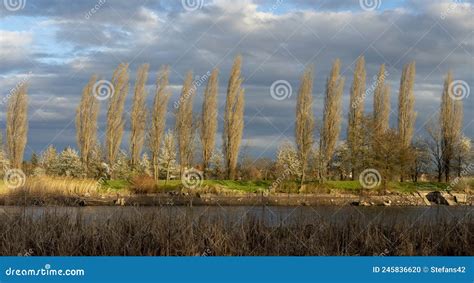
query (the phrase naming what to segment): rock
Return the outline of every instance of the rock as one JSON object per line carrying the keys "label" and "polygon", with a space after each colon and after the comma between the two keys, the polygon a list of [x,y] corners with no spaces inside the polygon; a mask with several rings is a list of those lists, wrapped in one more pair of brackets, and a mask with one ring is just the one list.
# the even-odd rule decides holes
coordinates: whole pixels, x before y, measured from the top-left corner
{"label": "rock", "polygon": [[384,206],[390,206],[392,203],[392,201],[390,200],[385,200],[383,203]]}
{"label": "rock", "polygon": [[456,202],[460,204],[466,204],[467,202],[467,194],[461,193],[452,193],[452,195],[453,195]]}
{"label": "rock", "polygon": [[443,195],[440,191],[432,191],[434,192],[430,192],[427,194],[426,195],[427,200],[428,200],[433,203],[437,204],[448,205],[448,203],[444,196]]}

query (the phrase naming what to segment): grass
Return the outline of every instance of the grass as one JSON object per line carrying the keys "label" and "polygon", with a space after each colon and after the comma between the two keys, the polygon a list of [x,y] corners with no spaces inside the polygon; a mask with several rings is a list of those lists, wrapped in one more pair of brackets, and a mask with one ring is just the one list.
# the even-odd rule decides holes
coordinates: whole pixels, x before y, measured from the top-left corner
{"label": "grass", "polygon": [[474,219],[472,215],[457,219],[439,217],[432,221],[423,221],[416,224],[416,229],[413,229],[413,219],[377,217],[368,223],[366,218],[357,211],[348,212],[344,219],[328,219],[317,216],[309,218],[301,216],[283,224],[270,226],[255,215],[246,215],[241,218],[229,218],[225,211],[209,217],[205,215],[196,216],[190,209],[176,214],[167,209],[145,210],[134,210],[129,213],[115,213],[110,217],[88,221],[82,213],[60,212],[53,209],[48,209],[39,214],[23,211],[17,214],[10,213],[0,219],[0,247],[0,255],[15,255],[31,249],[35,256],[89,256],[112,255],[122,256],[129,255],[144,256],[164,255],[168,256],[209,255],[337,255],[397,255],[465,256],[474,254],[474,242],[471,236],[474,231]]}

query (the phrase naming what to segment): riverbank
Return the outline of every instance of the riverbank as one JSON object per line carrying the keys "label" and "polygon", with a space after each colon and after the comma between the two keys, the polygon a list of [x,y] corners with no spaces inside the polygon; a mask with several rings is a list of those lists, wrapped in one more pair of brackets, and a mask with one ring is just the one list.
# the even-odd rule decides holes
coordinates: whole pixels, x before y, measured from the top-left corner
{"label": "riverbank", "polygon": [[448,205],[473,205],[472,188],[472,182],[464,182],[464,186],[448,190],[447,184],[430,182],[421,182],[417,183],[407,182],[390,182],[388,190],[370,189],[363,189],[358,181],[329,181],[324,183],[314,182],[308,182],[301,186],[295,181],[285,181],[275,188],[270,181],[249,181],[205,180],[193,187],[187,187],[179,180],[157,183],[152,179],[135,181],[117,180],[109,180],[101,182],[92,179],[63,178],[44,176],[28,178],[22,187],[11,189],[0,183],[0,205],[39,206],[158,206],[168,205],[189,206],[238,206],[242,205],[257,206],[263,205],[272,206],[312,206],[329,205],[342,206],[346,205],[363,206],[427,206],[435,204]]}
{"label": "riverbank", "polygon": [[0,205],[52,206],[163,206],[167,205],[186,206],[258,206],[262,205],[271,206],[322,206],[326,205],[337,206],[353,205],[358,206],[418,206],[441,205],[473,205],[473,198],[471,194],[458,192],[420,191],[413,193],[395,193],[383,194],[367,193],[359,195],[334,191],[329,193],[307,194],[261,193],[219,194],[183,192],[174,192],[150,194],[130,194],[124,195],[120,194],[84,195],[66,195],[32,194],[21,192],[5,195],[0,195]]}

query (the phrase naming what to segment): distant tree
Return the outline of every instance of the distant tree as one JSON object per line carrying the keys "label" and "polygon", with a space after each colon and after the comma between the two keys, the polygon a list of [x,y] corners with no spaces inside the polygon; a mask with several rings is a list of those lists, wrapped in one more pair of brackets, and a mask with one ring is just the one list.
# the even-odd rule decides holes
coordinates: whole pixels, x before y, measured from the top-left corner
{"label": "distant tree", "polygon": [[178,108],[176,112],[176,123],[175,127],[177,136],[180,165],[180,174],[182,175],[185,169],[192,165],[193,142],[195,129],[195,125],[193,119],[193,102],[196,92],[196,88],[193,84],[193,75],[192,71],[189,71],[186,76],[179,101]]}
{"label": "distant tree", "polygon": [[467,137],[463,136],[460,141],[456,145],[455,151],[456,153],[455,157],[456,161],[456,165],[457,177],[462,177],[462,173],[464,166],[468,166],[467,161],[468,159],[469,161],[469,154],[471,150],[471,139]]}
{"label": "distant tree", "polygon": [[225,172],[224,157],[221,150],[214,150],[209,163],[209,171],[213,177],[218,179],[223,178],[224,178]]}
{"label": "distant tree", "polygon": [[364,111],[364,102],[366,94],[366,81],[365,60],[363,56],[360,56],[357,61],[354,72],[353,81],[350,92],[350,105],[348,121],[347,140],[350,156],[350,160],[352,175],[352,179],[356,178],[356,176],[362,168],[361,161],[363,160],[362,147],[363,138],[362,134]]}
{"label": "distant tree", "polygon": [[152,169],[150,160],[147,153],[144,153],[140,159],[135,167],[134,171],[140,175],[152,176]]}
{"label": "distant tree", "polygon": [[442,137],[441,130],[439,123],[432,119],[426,124],[426,129],[428,133],[428,139],[427,144],[430,155],[431,160],[434,165],[437,174],[437,178],[438,182],[442,182],[443,166],[442,141]]}
{"label": "distant tree", "polygon": [[224,120],[223,143],[223,152],[227,174],[227,178],[233,180],[236,176],[236,170],[239,153],[243,131],[244,123],[244,90],[242,87],[241,66],[242,62],[242,58],[240,55],[235,58],[228,84],[225,107]]}
{"label": "distant tree", "polygon": [[58,162],[58,157],[57,152],[54,146],[53,145],[49,145],[42,153],[41,155],[40,162],[41,167],[44,168],[47,175],[56,175],[58,172],[55,171],[58,166],[57,164]]}
{"label": "distant tree", "polygon": [[27,142],[28,120],[28,99],[27,95],[28,85],[25,83],[19,85],[15,92],[9,97],[8,102],[6,118],[6,139],[7,151],[11,168],[21,169],[22,167],[24,152]]}
{"label": "distant tree", "polygon": [[99,101],[93,96],[93,88],[97,78],[96,76],[92,76],[82,92],[81,101],[76,110],[76,138],[81,157],[81,161],[87,172],[89,168],[89,161],[92,148],[97,143],[97,120],[99,112]]}
{"label": "distant tree", "polygon": [[413,182],[418,182],[420,175],[426,172],[430,162],[430,153],[427,142],[421,138],[417,138],[414,143],[412,151],[413,160],[412,165],[410,171]]}
{"label": "distant tree", "polygon": [[31,156],[30,161],[33,167],[34,165],[34,167],[38,166],[39,162],[39,158],[37,154],[34,151]]}
{"label": "distant tree", "polygon": [[211,158],[214,151],[215,141],[215,137],[217,130],[217,113],[218,81],[218,70],[214,69],[209,79],[204,95],[204,99],[203,103],[201,116],[200,135],[202,147],[202,155],[203,163],[202,168],[205,175]]}
{"label": "distant tree", "polygon": [[76,177],[82,177],[84,172],[79,155],[77,151],[69,147],[68,147],[58,155],[57,161],[54,165],[54,172],[61,176]]}
{"label": "distant tree", "polygon": [[300,186],[303,186],[305,179],[305,175],[309,159],[309,155],[313,146],[314,118],[312,107],[313,99],[312,95],[313,83],[313,71],[312,67],[308,67],[305,71],[301,79],[299,91],[297,99],[295,129],[295,138],[298,156],[301,163],[301,171]]}
{"label": "distant tree", "polygon": [[415,63],[414,61],[404,66],[400,82],[400,87],[398,103],[398,130],[401,146],[402,144],[402,149],[400,153],[400,165],[401,169],[400,174],[400,180],[403,181],[406,174],[409,173],[409,162],[411,146],[413,136],[416,117],[416,113],[414,109],[415,98],[413,89],[415,78]]}
{"label": "distant tree", "polygon": [[137,77],[135,83],[134,93],[132,105],[130,131],[130,159],[132,171],[138,165],[145,138],[146,120],[147,109],[146,108],[146,96],[147,98],[146,83],[148,78],[148,74],[149,64],[142,64],[138,70]]}
{"label": "distant tree", "polygon": [[160,167],[163,168],[166,182],[170,180],[171,174],[175,174],[177,170],[177,162],[175,137],[172,131],[168,130],[164,137],[163,144],[161,148],[159,157],[160,163]]}
{"label": "distant tree", "polygon": [[320,165],[321,179],[325,179],[327,176],[327,169],[336,149],[336,144],[339,138],[341,123],[341,119],[342,97],[344,85],[344,78],[340,76],[340,59],[335,59],[331,72],[327,79],[326,86],[325,102],[324,109],[323,124],[320,135],[320,151],[322,164]]}
{"label": "distant tree", "polygon": [[[105,139],[107,160],[112,168],[114,168],[115,161],[121,145],[124,128],[124,110],[126,97],[129,89],[129,75],[128,70],[129,64],[121,63],[114,72],[112,80],[113,89],[113,93],[109,98],[109,102],[107,116],[107,126]],[[113,169],[111,174],[114,175]]]}
{"label": "distant tree", "polygon": [[296,148],[289,142],[284,142],[278,149],[277,153],[276,168],[278,172],[278,176],[284,179],[301,178],[302,172],[302,164],[300,159]]}
{"label": "distant tree", "polygon": [[376,139],[371,139],[375,142],[372,146],[374,151],[372,163],[373,165],[380,174],[381,178],[381,184],[380,189],[387,190],[389,181],[390,181],[400,174],[400,160],[399,162],[400,151],[403,150],[403,146],[399,143],[399,139],[398,132],[392,129],[387,129],[384,133],[380,134]]}
{"label": "distant tree", "polygon": [[126,180],[130,178],[132,174],[130,166],[130,162],[128,156],[126,152],[122,150],[121,149],[117,155],[116,161],[113,166],[112,171],[115,175],[114,174],[115,178],[120,179]]}
{"label": "distant tree", "polygon": [[159,157],[162,140],[165,130],[167,109],[169,100],[171,93],[168,89],[169,66],[163,66],[158,75],[156,82],[156,88],[152,111],[151,124],[148,135],[148,147],[151,153],[151,161],[153,169],[153,176],[157,182],[159,178]]}

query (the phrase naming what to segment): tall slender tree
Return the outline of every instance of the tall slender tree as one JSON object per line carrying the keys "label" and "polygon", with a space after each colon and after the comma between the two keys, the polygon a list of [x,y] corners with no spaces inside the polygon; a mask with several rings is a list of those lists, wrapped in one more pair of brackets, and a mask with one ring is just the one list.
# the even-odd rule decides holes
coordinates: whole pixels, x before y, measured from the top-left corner
{"label": "tall slender tree", "polygon": [[131,122],[130,145],[130,162],[132,170],[135,168],[140,161],[140,157],[144,142],[145,137],[146,121],[146,96],[147,98],[146,84],[148,76],[149,64],[143,64],[138,70],[137,76],[135,84],[134,94],[131,115]]}
{"label": "tall slender tree", "polygon": [[309,157],[313,145],[314,117],[312,106],[313,99],[312,95],[313,83],[313,71],[312,67],[308,67],[302,76],[297,101],[296,110],[295,133],[295,138],[297,149],[299,160],[300,158],[302,172],[301,173],[300,186],[304,184]]}
{"label": "tall slender tree", "polygon": [[362,131],[364,116],[364,102],[366,94],[366,81],[365,60],[363,56],[360,56],[357,61],[354,72],[353,81],[350,92],[350,105],[348,121],[348,131],[347,138],[349,150],[352,175],[352,179],[356,178],[356,175],[361,168],[361,161],[363,160],[362,151],[363,140]]}
{"label": "tall slender tree", "polygon": [[412,156],[410,152],[411,148],[411,144],[413,136],[416,117],[416,113],[414,109],[415,98],[413,89],[415,78],[415,63],[414,61],[404,66],[401,78],[398,105],[398,128],[400,143],[402,147],[400,161],[401,171],[401,181],[403,181],[409,167],[409,161]]}
{"label": "tall slender tree", "polygon": [[390,106],[390,87],[385,83],[386,75],[385,66],[383,63],[380,67],[377,78],[377,83],[376,87],[374,91],[373,112],[374,128],[374,135],[376,138],[385,132],[389,128]]}
{"label": "tall slender tree", "polygon": [[204,99],[202,108],[201,127],[200,126],[201,134],[200,136],[202,145],[203,165],[203,171],[206,175],[206,170],[209,166],[212,155],[214,151],[215,141],[215,137],[217,130],[217,107],[218,85],[218,70],[214,69],[209,79],[204,95]]}
{"label": "tall slender tree", "polygon": [[93,148],[96,144],[97,140],[97,120],[99,112],[99,100],[94,97],[93,92],[93,87],[97,80],[97,76],[93,75],[83,90],[81,100],[76,110],[76,137],[78,148],[79,148],[82,165],[87,173],[89,170],[89,161]]}
{"label": "tall slender tree", "polygon": [[454,100],[450,94],[450,87],[453,81],[453,77],[451,72],[448,73],[445,79],[441,103],[440,115],[441,135],[441,148],[443,164],[443,170],[445,177],[445,181],[448,182],[450,178],[452,164],[451,164],[455,155],[455,148],[461,137],[462,121],[462,102],[459,100]]}
{"label": "tall slender tree", "polygon": [[228,179],[235,179],[236,175],[236,169],[243,131],[244,123],[244,90],[242,87],[243,80],[241,74],[242,57],[240,55],[235,58],[228,84],[226,99],[224,118],[223,147],[223,152]]}
{"label": "tall slender tree", "polygon": [[177,135],[180,165],[180,174],[182,175],[185,169],[192,165],[192,152],[194,134],[193,113],[193,102],[196,91],[196,87],[193,84],[193,75],[192,71],[189,71],[186,76],[177,108],[176,115],[176,131]]}
{"label": "tall slender tree", "polygon": [[112,168],[115,163],[117,155],[119,151],[122,140],[124,128],[124,112],[126,96],[127,96],[129,88],[129,81],[128,64],[121,63],[114,72],[112,80],[113,92],[109,98],[109,102],[107,116],[107,125],[105,142],[107,151],[106,154],[107,159]]}
{"label": "tall slender tree", "polygon": [[28,120],[28,99],[27,95],[28,85],[25,83],[20,83],[16,90],[10,97],[8,101],[8,105],[6,121],[6,139],[8,155],[11,168],[21,169],[22,165],[25,147],[27,142]]}
{"label": "tall slender tree", "polygon": [[322,158],[321,159],[322,163],[320,172],[323,174],[319,177],[326,178],[328,165],[332,158],[335,151],[337,141],[339,137],[341,125],[341,119],[342,97],[345,79],[340,76],[340,67],[341,63],[339,59],[336,59],[333,64],[330,75],[327,79],[326,86],[325,100],[323,122],[320,135],[320,150]]}
{"label": "tall slender tree", "polygon": [[169,100],[171,93],[168,89],[169,66],[163,66],[160,71],[157,78],[155,95],[153,103],[151,119],[151,124],[148,135],[148,147],[151,153],[153,170],[153,176],[157,182],[159,178],[159,157],[162,138],[165,130],[167,109]]}

